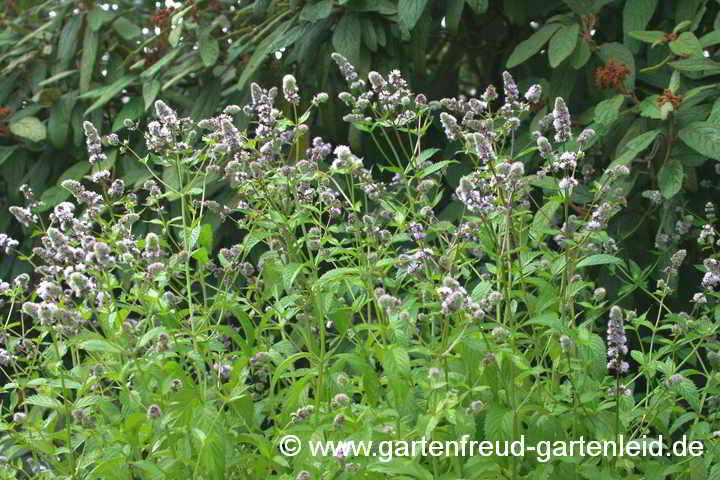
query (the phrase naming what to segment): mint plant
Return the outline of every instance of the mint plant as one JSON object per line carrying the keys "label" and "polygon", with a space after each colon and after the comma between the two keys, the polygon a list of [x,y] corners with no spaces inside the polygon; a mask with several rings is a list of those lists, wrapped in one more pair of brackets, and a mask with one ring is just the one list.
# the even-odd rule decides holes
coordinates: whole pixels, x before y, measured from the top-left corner
{"label": "mint plant", "polygon": [[[361,77],[343,55],[332,54],[349,89],[337,95],[349,110],[343,117],[383,151],[383,171],[371,171],[348,145],[332,145],[310,133],[311,118],[329,97],[322,93],[304,101],[293,76],[285,75],[281,91],[252,84],[250,104],[226,106],[220,115],[195,123],[159,100],[144,135],[147,154],[86,121],[84,128],[93,171],[81,181],[63,181],[74,201],[59,203],[45,219],[30,189],[23,189],[27,204],[9,210],[39,241],[23,258],[34,270],[0,285],[6,312],[0,363],[7,380],[3,388],[3,475],[8,478],[332,478],[586,478],[699,478],[718,475],[714,407],[718,402],[717,292],[720,270],[713,240],[716,218],[709,214],[702,235],[704,276],[689,313],[672,311],[665,303],[686,252],[678,249],[654,290],[648,284],[648,272],[623,256],[607,225],[625,205],[624,188],[638,146],[597,174],[586,168],[595,131],[576,131],[563,98],[552,99],[553,108],[526,137],[529,113],[543,97],[539,84],[522,94],[509,73],[503,75],[502,97],[492,85],[478,96],[432,100],[412,92],[398,71]],[[667,444],[682,436],[705,443],[704,455],[679,457],[484,456],[461,457],[353,456],[343,449],[332,456],[311,456],[310,441],[460,440],[466,435],[473,440],[542,442],[580,439],[648,441],[662,434]],[[103,143],[117,145],[147,169],[152,179],[128,185],[104,168]],[[473,166],[453,192],[458,218],[438,218],[447,168],[456,162]],[[658,303],[642,313],[620,301],[639,288]],[[616,291],[590,280],[588,272],[602,269],[626,283]],[[286,435],[295,435],[304,447],[297,455],[282,457],[277,447]],[[440,151],[429,143],[432,130],[443,130],[454,151]],[[0,248],[15,255],[18,243],[3,233]],[[227,189],[226,203],[208,199],[209,190]],[[251,120],[246,130],[235,126],[240,113]],[[220,230],[232,232],[223,244],[213,240]],[[126,129],[140,128],[128,119]]]}

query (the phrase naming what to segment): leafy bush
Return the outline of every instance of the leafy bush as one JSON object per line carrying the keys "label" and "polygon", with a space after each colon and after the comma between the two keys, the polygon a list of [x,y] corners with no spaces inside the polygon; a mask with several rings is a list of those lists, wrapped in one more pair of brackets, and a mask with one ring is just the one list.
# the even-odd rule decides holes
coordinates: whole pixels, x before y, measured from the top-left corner
{"label": "leafy bush", "polygon": [[[136,190],[106,169],[104,141],[132,154],[132,145],[112,134],[105,137],[88,121],[83,126],[93,171],[82,179],[62,181],[75,201],[57,204],[45,222],[30,189],[21,189],[29,203],[10,212],[40,239],[27,260],[34,271],[1,286],[8,308],[0,363],[11,380],[4,388],[5,473],[10,478],[23,469],[43,478],[352,478],[517,478],[709,478],[719,475],[713,429],[719,399],[717,331],[720,264],[709,246],[691,312],[673,311],[666,304],[686,251],[675,251],[662,280],[648,295],[657,303],[657,314],[620,308],[617,300],[645,287],[647,272],[625,260],[607,226],[624,206],[623,192],[640,139],[608,168],[596,173],[585,169],[586,151],[598,139],[591,129],[576,131],[563,98],[554,99],[551,113],[529,126],[529,113],[541,98],[541,88],[534,84],[522,96],[510,73],[503,74],[503,103],[493,85],[478,96],[432,100],[414,93],[396,70],[386,76],[370,71],[366,83],[342,55],[333,55],[350,89],[338,96],[351,110],[343,117],[383,151],[382,172],[374,172],[346,145],[333,146],[317,136],[304,148],[311,112],[328,99],[326,93],[314,96],[304,111],[295,78],[286,74],[281,93],[252,84],[250,103],[196,123],[156,100],[155,117],[143,134],[149,154],[135,157],[152,178]],[[703,457],[554,457],[547,462],[510,456],[395,458],[388,462],[376,457],[312,457],[307,446],[310,440],[459,440],[465,435],[474,440],[503,441],[526,437],[527,441],[647,439],[663,434],[666,444],[683,436],[706,443]],[[443,172],[459,161],[474,167],[459,179],[453,196],[462,207],[457,219],[438,218]],[[285,435],[296,435],[306,448],[290,459],[276,450]],[[600,269],[624,283],[617,296],[589,278]],[[448,155],[433,146],[429,132],[435,124],[457,148]],[[207,198],[215,187],[230,191],[224,204]],[[237,128],[232,117],[242,112],[253,120],[247,129]],[[7,254],[19,244],[5,234],[0,241]],[[578,191],[587,197],[583,209],[575,209]],[[220,243],[215,235],[224,228],[232,232]]]}
{"label": "leafy bush", "polygon": [[[522,89],[538,82],[544,89],[542,100],[535,105],[535,124],[551,110],[554,97],[563,96],[580,127],[591,126],[603,138],[588,155],[585,168],[605,169],[613,160],[639,153],[624,188],[628,206],[609,226],[621,246],[633,251],[628,258],[647,271],[647,278],[660,279],[674,249],[686,248],[692,263],[699,263],[705,254],[692,243],[703,226],[704,206],[716,196],[717,133],[717,25],[720,6],[706,0],[614,0],[526,2],[519,0],[424,0],[336,2],[332,0],[306,2],[262,0],[244,2],[199,0],[161,9],[153,2],[122,0],[113,3],[20,0],[4,2],[0,14],[3,30],[0,34],[0,134],[7,136],[0,146],[0,206],[19,203],[18,185],[29,182],[48,210],[68,198],[60,183],[67,178],[79,179],[90,170],[83,153],[83,121],[88,120],[106,132],[119,131],[125,118],[143,122],[158,95],[196,121],[227,105],[248,101],[250,81],[276,85],[285,72],[293,72],[312,94],[323,90],[332,94],[327,106],[307,123],[332,143],[348,143],[355,152],[372,162],[383,156],[371,140],[336,119],[343,108],[334,95],[342,89],[342,79],[330,65],[330,51],[337,50],[356,64],[362,76],[374,69],[385,75],[395,67],[407,73],[410,86],[433,99],[463,95],[475,96],[478,87],[494,81],[509,67]],[[129,185],[140,186],[147,178],[126,153],[108,147],[106,165]],[[444,219],[457,219],[461,206],[448,195],[472,166],[463,162],[450,165],[442,182],[448,192],[439,205]],[[697,270],[682,267],[672,305],[681,309],[694,294],[690,286],[700,280]],[[0,263],[0,277],[11,277],[28,270],[26,265],[9,256]],[[14,235],[28,250],[33,244],[6,216],[1,216],[0,229]],[[655,308],[647,294],[633,294],[625,306]],[[616,293],[623,285],[604,273],[597,280]],[[453,150],[432,128],[427,134],[448,154]],[[580,188],[571,208],[583,210],[588,197]],[[138,155],[146,155],[140,135],[128,137]],[[240,114],[237,126],[245,128],[249,119]],[[528,131],[520,142],[531,142]]]}

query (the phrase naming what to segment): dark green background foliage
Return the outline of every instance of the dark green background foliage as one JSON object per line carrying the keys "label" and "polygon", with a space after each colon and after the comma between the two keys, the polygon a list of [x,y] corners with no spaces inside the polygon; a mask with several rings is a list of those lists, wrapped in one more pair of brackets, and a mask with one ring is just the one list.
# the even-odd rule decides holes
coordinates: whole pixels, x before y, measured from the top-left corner
{"label": "dark green background foliage", "polygon": [[[565,97],[579,127],[590,126],[600,133],[591,161],[600,169],[612,162],[632,165],[632,174],[626,185],[629,208],[611,225],[628,253],[641,265],[652,265],[657,256],[651,253],[657,233],[671,233],[682,215],[702,213],[703,205],[716,194],[714,166],[720,158],[720,108],[716,83],[720,65],[714,58],[720,40],[718,3],[706,0],[576,0],[554,1],[506,0],[311,0],[205,1],[185,2],[175,10],[157,9],[154,2],[119,0],[107,11],[94,2],[7,0],[0,11],[0,106],[8,110],[0,125],[0,212],[19,202],[18,186],[28,181],[48,209],[70,195],[57,186],[62,179],[79,178],[88,172],[81,121],[91,120],[105,134],[121,130],[124,118],[143,122],[154,100],[160,97],[186,115],[202,119],[227,104],[244,102],[252,80],[268,86],[277,85],[284,73],[294,73],[303,88],[329,92],[331,99],[314,121],[316,130],[335,142],[349,141],[354,150],[371,161],[377,153],[337,119],[345,111],[333,95],[345,88],[329,57],[336,50],[357,66],[361,76],[371,70],[401,69],[415,91],[426,92],[430,100],[458,94],[479,94],[488,83],[499,84],[501,72],[509,68],[522,89],[535,82],[544,85],[543,99],[530,119],[537,123],[549,110],[556,95]],[[141,183],[147,174],[141,167],[109,148],[107,166],[115,168],[128,183]],[[30,243],[29,234],[3,213],[0,229]],[[10,257],[0,262],[0,278],[11,278],[23,268]],[[470,168],[461,164],[450,169],[444,181],[454,189],[458,178]],[[665,201],[654,209],[640,192],[659,189]],[[452,218],[457,206],[447,198],[443,215]],[[583,190],[573,198],[578,211],[583,211]],[[697,278],[691,266],[679,278]],[[668,252],[683,245],[677,236],[674,245],[664,245]],[[662,254],[656,270],[665,265],[667,254]],[[135,138],[139,152],[143,152],[142,138]],[[689,265],[698,262],[691,248]],[[692,292],[680,289],[681,298]],[[611,287],[613,279],[601,279]]]}

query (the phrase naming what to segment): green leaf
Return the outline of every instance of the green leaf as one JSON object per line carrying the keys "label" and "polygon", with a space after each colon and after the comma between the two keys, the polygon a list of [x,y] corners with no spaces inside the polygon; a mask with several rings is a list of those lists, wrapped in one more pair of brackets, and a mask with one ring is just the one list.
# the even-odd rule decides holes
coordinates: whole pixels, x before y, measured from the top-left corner
{"label": "green leaf", "polygon": [[669,42],[669,46],[672,52],[677,55],[703,58],[703,48],[696,36],[690,32],[683,32],[678,36],[676,40]]}
{"label": "green leaf", "polygon": [[178,45],[182,35],[184,27],[184,23],[177,23],[173,20],[172,27],[168,36],[168,42],[170,46],[174,48]]}
{"label": "green leaf", "polygon": [[48,396],[42,395],[30,395],[24,402],[29,405],[33,405],[47,408],[58,409],[63,407],[62,403],[56,399]]}
{"label": "green leaf", "polygon": [[151,107],[155,101],[160,90],[161,85],[159,81],[154,79],[153,81],[147,82],[143,84],[143,97],[145,111],[146,110]]}
{"label": "green leaf", "polygon": [[648,43],[654,44],[663,42],[665,38],[665,32],[659,31],[628,31],[628,36],[641,41]]}
{"label": "green leaf", "polygon": [[0,146],[0,165],[2,165],[7,159],[11,157],[13,153],[17,150],[18,146]]}
{"label": "green leaf", "polygon": [[612,124],[618,117],[620,109],[624,103],[625,95],[619,94],[611,98],[598,103],[595,108],[594,115],[594,121],[606,125]]}
{"label": "green leaf", "polygon": [[703,36],[699,39],[701,46],[704,48],[715,45],[720,43],[720,29],[715,29]]}
{"label": "green leaf", "polygon": [[112,132],[116,132],[124,127],[124,121],[127,119],[134,121],[141,117],[145,110],[143,100],[137,97],[133,97],[114,117],[113,123],[111,129]]}
{"label": "green leaf", "polygon": [[365,16],[361,17],[363,35],[362,33],[363,42],[371,52],[377,52],[378,46],[378,39],[373,21],[370,17]]}
{"label": "green leaf", "polygon": [[553,23],[544,26],[534,33],[527,39],[518,44],[506,62],[506,68],[512,68],[524,62],[541,50],[551,37],[562,25],[557,23]]}
{"label": "green leaf", "polygon": [[637,31],[645,29],[652,17],[657,7],[658,0],[634,0],[625,2],[623,10],[623,31],[625,35],[624,42],[633,53],[639,53],[639,46],[636,40],[630,38],[630,32]]}
{"label": "green leaf", "polygon": [[580,26],[577,24],[562,26],[552,37],[549,44],[548,53],[549,62],[551,67],[555,68],[573,53],[577,43]]}
{"label": "green leaf", "polygon": [[720,160],[720,126],[706,122],[693,122],[678,132],[679,138],[689,147],[701,154],[716,160]]}
{"label": "green leaf", "polygon": [[336,26],[335,30],[332,37],[332,43],[334,50],[346,57],[352,64],[357,65],[359,57],[362,35],[362,26],[358,14],[352,13],[346,13],[340,20]]}
{"label": "green leaf", "polygon": [[220,54],[220,47],[217,39],[209,34],[200,37],[199,46],[201,58],[206,68],[214,66],[218,59]]}
{"label": "green leaf", "polygon": [[102,8],[96,7],[87,14],[88,23],[90,27],[92,32],[98,32],[102,26],[110,21],[114,18],[116,14],[110,11],[103,10]]}
{"label": "green leaf", "polygon": [[604,5],[614,0],[563,0],[564,3],[570,7],[573,11],[579,15],[583,16],[599,12]]}
{"label": "green leaf", "polygon": [[123,349],[121,347],[104,340],[100,339],[92,339],[90,340],[83,341],[78,344],[78,348],[91,352],[110,353],[115,354],[119,354],[123,353]]}
{"label": "green leaf", "polygon": [[250,79],[252,78],[258,68],[267,60],[268,56],[272,53],[274,44],[278,39],[282,37],[285,32],[289,27],[290,23],[286,22],[276,28],[256,47],[252,56],[244,68],[238,81],[237,88],[241,91]]}
{"label": "green leaf", "polygon": [[595,254],[585,258],[577,264],[577,268],[600,265],[609,264],[622,265],[624,264],[623,260],[617,257],[611,255],[605,254]]}
{"label": "green leaf", "polygon": [[500,405],[493,405],[488,410],[485,417],[484,427],[485,433],[485,440],[496,441],[503,441],[508,440],[512,437],[513,423],[513,412],[510,410]]}
{"label": "green leaf", "polygon": [[71,17],[66,24],[61,33],[58,44],[56,71],[62,71],[67,70],[74,56],[77,49],[80,31],[85,17],[83,13]]}
{"label": "green leaf", "polygon": [[427,4],[428,0],[399,0],[398,9],[399,25],[409,31],[410,31],[415,27]]}
{"label": "green leaf", "polygon": [[636,157],[640,153],[652,143],[660,132],[658,128],[639,135],[625,144],[621,152],[609,166],[608,169],[621,165],[626,165],[632,162]]}
{"label": "green leaf", "polygon": [[76,95],[74,92],[62,96],[51,108],[48,120],[48,138],[50,142],[55,148],[60,149],[64,148],[67,143],[72,112],[76,102]]}
{"label": "green leaf", "polygon": [[446,18],[446,26],[448,30],[451,34],[458,33],[457,32],[464,8],[465,4],[465,0],[448,0],[445,18]]}
{"label": "green leaf", "polygon": [[10,124],[9,127],[10,131],[15,135],[29,140],[35,142],[39,142],[43,140],[47,137],[47,131],[43,122],[36,117],[28,116]]}
{"label": "green leaf", "polygon": [[316,22],[327,18],[332,13],[333,0],[321,0],[318,2],[305,5],[300,14],[300,21]]}
{"label": "green leaf", "polygon": [[89,162],[85,161],[80,161],[82,162],[77,162],[65,170],[60,176],[56,182],[58,187],[64,181],[68,179],[76,180],[80,180],[83,175],[87,174],[92,167]]}
{"label": "green leaf", "polygon": [[690,58],[669,62],[669,65],[673,68],[682,72],[703,72],[702,77],[705,77],[718,74],[720,73],[720,63],[717,62],[708,58]]}
{"label": "green leaf", "polygon": [[675,159],[669,159],[661,168],[657,175],[659,189],[665,199],[670,199],[682,189],[684,174],[683,164],[679,161]]}
{"label": "green leaf", "polygon": [[428,471],[425,467],[418,463],[408,459],[397,457],[392,458],[392,462],[382,461],[380,456],[378,460],[372,463],[367,466],[367,471],[379,473],[388,478],[413,478],[421,480],[432,480],[435,478],[432,473]]}
{"label": "green leaf", "polygon": [[90,29],[86,29],[84,34],[83,45],[83,49],[80,62],[80,84],[79,82],[80,93],[84,93],[88,91],[94,70],[98,49],[99,37],[97,31]]}
{"label": "green leaf", "polygon": [[68,199],[71,194],[67,189],[57,186],[51,186],[43,191],[40,197],[40,201],[42,202],[42,206],[37,210],[40,212],[44,212],[51,209],[60,203]]}
{"label": "green leaf", "polygon": [[572,67],[577,70],[583,67],[587,63],[591,56],[591,51],[588,42],[581,38],[580,38],[572,55],[571,60]]}
{"label": "green leaf", "polygon": [[123,38],[129,41],[133,40],[142,34],[142,29],[132,22],[125,17],[121,16],[116,19],[112,24],[113,29]]}
{"label": "green leaf", "polygon": [[175,59],[182,51],[182,49],[172,49],[161,59],[155,63],[141,74],[140,77],[141,79],[145,79],[153,77],[157,73],[164,67]]}
{"label": "green leaf", "polygon": [[137,75],[125,75],[104,90],[104,92],[83,114],[87,115],[99,108],[103,107],[108,102],[112,99],[126,87],[135,80],[137,79]]}
{"label": "green leaf", "polygon": [[485,13],[489,7],[489,0],[466,0],[468,4],[474,12],[478,15]]}

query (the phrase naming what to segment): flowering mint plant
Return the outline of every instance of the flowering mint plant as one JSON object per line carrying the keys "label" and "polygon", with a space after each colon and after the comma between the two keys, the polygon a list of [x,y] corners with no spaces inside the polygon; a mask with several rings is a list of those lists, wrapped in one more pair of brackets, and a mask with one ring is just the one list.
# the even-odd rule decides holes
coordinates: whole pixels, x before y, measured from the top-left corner
{"label": "flowering mint plant", "polygon": [[[310,118],[328,97],[324,93],[304,101],[293,76],[284,76],[281,90],[252,85],[249,105],[225,107],[220,115],[195,123],[159,100],[140,147],[84,124],[93,172],[86,177],[61,183],[73,195],[43,219],[31,191],[24,189],[27,205],[10,208],[16,220],[37,233],[38,243],[24,258],[34,271],[0,284],[6,311],[0,362],[7,380],[3,387],[3,474],[9,478],[229,478],[382,478],[389,474],[415,478],[598,478],[637,478],[636,469],[660,477],[680,472],[716,472],[714,450],[702,458],[556,458],[540,464],[533,455],[454,458],[358,458],[345,450],[329,457],[313,457],[308,447],[284,458],[278,449],[282,437],[294,434],[305,447],[311,441],[455,439],[541,441],[685,436],[711,442],[718,399],[716,325],[718,262],[711,248],[703,264],[706,272],[690,313],[673,313],[665,303],[684,253],[678,250],[656,291],[649,291],[641,267],[624,260],[607,227],[624,204],[622,184],[631,167],[620,162],[594,176],[585,166],[594,131],[575,129],[566,105],[559,97],[525,145],[520,134],[543,94],[539,84],[522,93],[509,73],[503,74],[503,99],[492,85],[477,98],[428,99],[411,91],[399,72],[369,72],[366,82],[343,56],[332,55],[349,87],[338,95],[350,111],[343,117],[383,151],[385,177],[369,168],[360,153],[311,135]],[[147,177],[130,183],[107,167],[107,148],[117,148],[146,167]],[[646,290],[658,307],[639,314],[616,303],[634,289]],[[599,270],[626,280],[624,288],[612,292],[593,279]],[[459,164],[472,167],[449,189],[447,171]],[[0,233],[0,250],[20,256],[16,241]],[[445,133],[448,149],[429,145],[432,130]],[[236,128],[236,115],[250,118],[248,129]],[[714,219],[708,219],[702,241],[712,237]],[[446,216],[440,210],[450,204],[458,214]]]}

